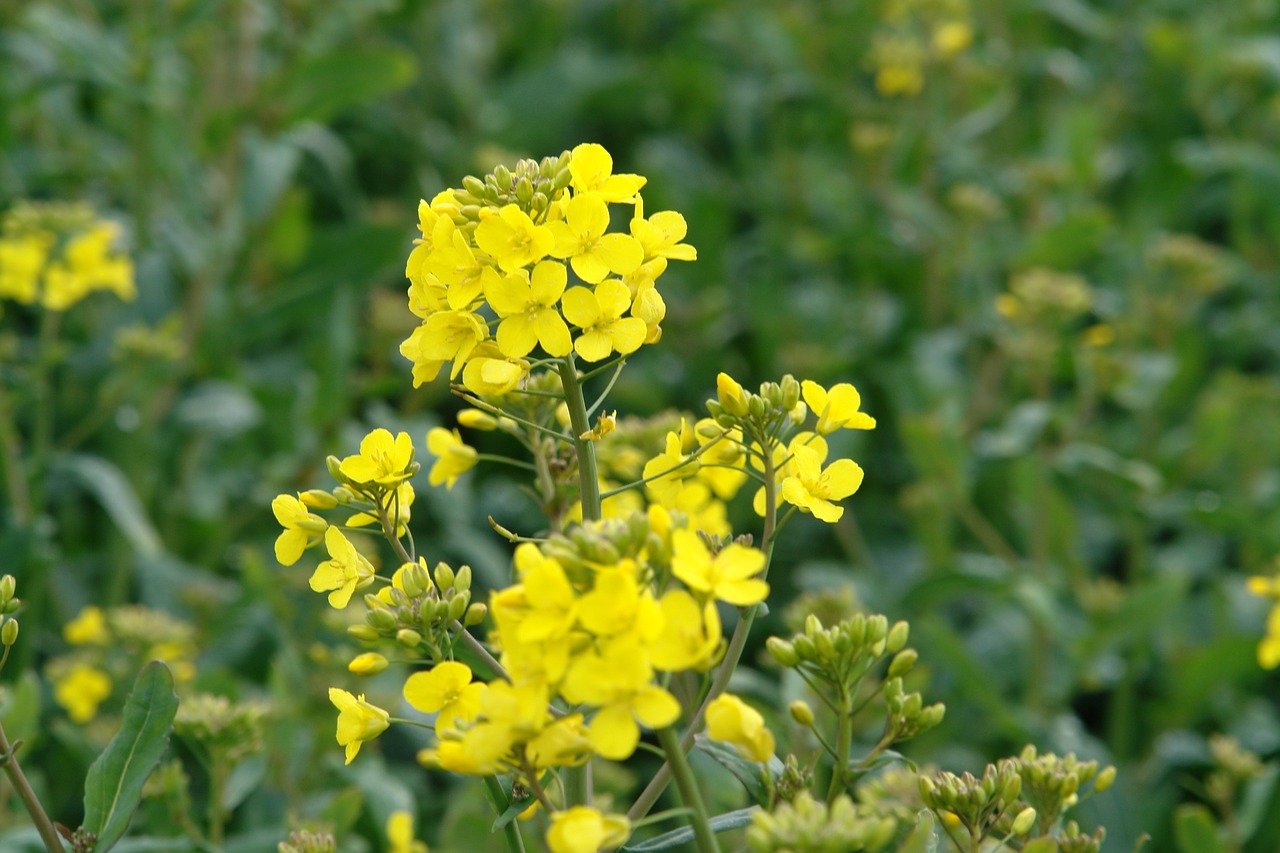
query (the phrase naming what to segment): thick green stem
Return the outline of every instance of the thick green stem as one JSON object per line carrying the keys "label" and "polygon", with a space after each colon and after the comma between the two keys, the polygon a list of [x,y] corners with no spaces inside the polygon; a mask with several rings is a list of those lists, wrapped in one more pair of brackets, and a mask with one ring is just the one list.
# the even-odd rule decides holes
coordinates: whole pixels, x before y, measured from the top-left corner
{"label": "thick green stem", "polygon": [[584,521],[598,521],[601,517],[601,500],[596,460],[593,442],[583,438],[591,429],[581,385],[573,358],[571,354],[557,364],[568,409],[579,470],[582,516]]}
{"label": "thick green stem", "polygon": [[21,769],[14,751],[14,747],[9,742],[2,726],[0,726],[0,752],[5,758],[2,767],[12,783],[36,827],[37,831],[47,850],[51,853],[64,853],[64,848],[55,827],[42,806]]}
{"label": "thick green stem", "polygon": [[686,757],[685,750],[672,727],[664,727],[658,731],[659,742],[667,756],[667,761],[672,770],[684,806],[692,811],[691,824],[694,834],[696,847],[699,853],[718,853],[719,849],[717,840],[710,826],[709,819],[695,778]]}
{"label": "thick green stem", "polygon": [[[696,734],[702,729],[708,704],[727,689],[728,683],[740,659],[753,623],[760,605],[753,605],[742,612],[730,640],[725,654],[707,694],[691,720],[681,740],[681,746],[686,754],[692,747]],[[765,496],[765,513],[762,531],[762,542],[766,559],[761,578],[767,577],[772,557],[776,527],[777,505],[777,487],[774,462],[771,453],[764,453],[761,458]],[[672,779],[672,764],[668,758],[628,811],[628,817],[632,822],[644,818]]]}
{"label": "thick green stem", "polygon": [[827,794],[827,805],[833,804],[842,791],[852,742],[852,710],[850,697],[842,690],[838,712],[838,726],[834,757],[835,761]]}
{"label": "thick green stem", "polygon": [[[484,783],[499,815],[503,814],[510,804],[506,793],[496,776],[484,776]],[[525,849],[517,820],[511,820],[504,827],[504,832],[507,848],[511,853],[524,853]]]}

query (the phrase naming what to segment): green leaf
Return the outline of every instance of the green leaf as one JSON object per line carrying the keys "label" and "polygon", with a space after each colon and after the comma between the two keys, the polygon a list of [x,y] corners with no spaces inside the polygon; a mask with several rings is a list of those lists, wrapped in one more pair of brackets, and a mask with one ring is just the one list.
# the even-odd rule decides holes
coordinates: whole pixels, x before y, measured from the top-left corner
{"label": "green leaf", "polygon": [[[710,739],[704,734],[697,734],[694,748],[706,754],[730,771],[744,786],[756,802],[763,804],[767,799],[767,793],[761,777],[760,764],[743,758],[732,745]],[[783,765],[776,756],[771,756],[766,768],[770,775],[775,779],[783,772]]]}
{"label": "green leaf", "polygon": [[935,821],[932,813],[926,809],[918,813],[916,826],[898,849],[896,853],[936,853],[938,842],[938,836],[935,830]]}
{"label": "green leaf", "polygon": [[1217,826],[1211,813],[1205,806],[1198,804],[1188,804],[1179,807],[1175,812],[1174,819],[1175,840],[1180,853],[1227,853],[1227,849],[1219,835]]}
{"label": "green leaf", "polygon": [[85,454],[68,454],[57,460],[56,467],[76,479],[95,497],[123,535],[138,554],[148,556],[162,553],[163,547],[159,536],[147,515],[131,484],[116,465],[101,457]]}
{"label": "green leaf", "polygon": [[495,833],[500,831],[536,801],[536,797],[530,796],[525,798],[517,800],[512,800],[504,811],[494,822],[491,830]]}
{"label": "green leaf", "polygon": [[126,702],[121,727],[102,753],[89,769],[85,785],[85,810],[84,827],[97,836],[94,853],[110,850],[123,835],[141,799],[143,786],[167,749],[173,721],[178,707],[178,700],[173,688],[173,678],[166,665],[153,660],[142,669]]}
{"label": "green leaf", "polygon": [[[671,848],[692,840],[695,836],[692,827],[682,827],[638,844],[625,846],[623,850],[638,853],[647,853]],[[760,809],[756,805],[710,818],[708,823],[713,832],[720,832],[743,827],[750,823],[754,814]]]}
{"label": "green leaf", "polygon": [[291,123],[304,120],[324,122],[355,105],[376,100],[408,85],[418,74],[417,62],[409,51],[384,44],[377,48],[341,49],[312,59],[293,68],[283,86],[283,106]]}

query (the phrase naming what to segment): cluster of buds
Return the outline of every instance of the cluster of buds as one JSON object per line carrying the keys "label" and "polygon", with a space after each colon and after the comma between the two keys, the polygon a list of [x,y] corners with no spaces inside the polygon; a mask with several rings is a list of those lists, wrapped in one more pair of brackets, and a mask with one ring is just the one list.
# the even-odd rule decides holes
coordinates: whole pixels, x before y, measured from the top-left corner
{"label": "cluster of buds", "polygon": [[5,574],[0,580],[0,642],[4,647],[3,658],[0,658],[0,666],[2,666],[18,636],[19,630],[19,623],[13,615],[21,605],[21,600],[15,597],[16,587],[16,581],[13,575]]}
{"label": "cluster of buds", "polygon": [[1112,765],[1100,770],[1097,761],[1080,762],[1073,753],[1060,757],[1051,753],[1038,755],[1034,745],[1028,745],[1013,762],[1022,781],[1022,797],[1037,809],[1041,834],[1046,834],[1058,821],[1065,812],[1079,802],[1081,789],[1092,781],[1094,792],[1100,793],[1108,789],[1114,782],[1116,771]]}
{"label": "cluster of buds", "polygon": [[1036,819],[1036,810],[1021,801],[1022,780],[1017,762],[1004,758],[996,765],[988,765],[980,779],[967,772],[959,776],[945,771],[919,778],[920,793],[926,806],[935,812],[947,831],[961,827],[970,839],[982,839],[993,833],[1022,836],[1031,831]]}
{"label": "cluster of buds", "polygon": [[763,382],[758,393],[749,392],[724,372],[717,376],[717,398],[706,401],[708,412],[718,425],[726,429],[740,427],[745,438],[763,443],[770,437],[776,437],[784,428],[798,426],[805,419],[808,410],[801,398],[801,383],[788,373],[780,382]]}
{"label": "cluster of buds", "polygon": [[337,845],[334,836],[330,833],[300,830],[291,832],[287,840],[279,843],[278,848],[278,853],[336,853]]}
{"label": "cluster of buds", "polygon": [[[365,624],[350,626],[347,631],[353,636],[367,642],[390,640],[409,650],[423,652],[435,659],[445,659],[451,643],[451,630],[456,622],[470,627],[482,621],[487,612],[486,604],[471,601],[472,569],[465,564],[456,570],[441,561],[430,573],[423,557],[416,563],[406,563],[396,572],[393,584],[365,597],[367,611]],[[380,666],[359,668],[360,674],[370,674],[385,667],[385,662]]]}
{"label": "cluster of buds", "polygon": [[[916,736],[933,728],[941,722],[945,714],[945,707],[941,702],[924,706],[920,692],[905,693],[901,677],[893,677],[884,682],[883,695],[887,710],[886,727],[886,735],[895,742]],[[914,655],[914,650],[909,649],[895,657],[894,663],[898,662],[907,651]],[[889,668],[893,671],[893,663]]]}
{"label": "cluster of buds", "polygon": [[1074,821],[1069,821],[1056,839],[1058,853],[1099,853],[1106,836],[1105,828],[1099,827],[1091,834],[1084,833]]}
{"label": "cluster of buds", "polygon": [[1205,780],[1205,791],[1211,801],[1223,811],[1230,808],[1240,785],[1262,774],[1263,766],[1258,755],[1243,748],[1236,738],[1227,735],[1215,734],[1210,737],[1208,744],[1214,767]]}
{"label": "cluster of buds", "polygon": [[783,667],[795,668],[838,689],[853,689],[877,662],[889,655],[895,655],[889,667],[888,678],[897,678],[909,672],[918,656],[914,650],[904,648],[909,635],[909,624],[901,620],[891,627],[884,615],[857,614],[831,627],[825,627],[816,615],[810,614],[806,620],[804,630],[788,640],[778,637],[769,637],[767,647],[774,660]]}
{"label": "cluster of buds", "polygon": [[544,158],[540,161],[520,159],[512,170],[501,164],[482,179],[474,176],[464,176],[462,189],[453,189],[453,197],[459,206],[458,211],[451,218],[462,231],[473,231],[483,215],[481,211],[486,208],[495,209],[514,204],[536,221],[544,218],[551,201],[572,184],[572,174],[570,170],[571,152],[567,150],[557,156]]}
{"label": "cluster of buds", "polygon": [[[766,791],[767,803],[785,802],[791,802],[811,788],[813,781],[812,765],[801,766],[795,755],[788,754],[783,763],[783,770],[775,776],[766,766],[761,769],[761,778]],[[812,710],[809,713],[810,725],[812,721]]]}
{"label": "cluster of buds", "polygon": [[590,575],[594,566],[615,565],[624,560],[635,560],[642,565],[667,565],[670,557],[670,545],[659,524],[655,525],[650,514],[667,515],[655,510],[652,514],[632,513],[625,517],[585,523],[574,527],[565,533],[554,535],[539,548],[544,555],[558,561],[569,577],[577,579]]}
{"label": "cluster of buds", "polygon": [[260,700],[245,700],[233,702],[226,697],[208,694],[196,694],[183,699],[174,721],[174,732],[210,757],[225,765],[232,765],[261,750],[264,736],[264,726],[271,709],[269,704]]}
{"label": "cluster of buds", "polygon": [[792,801],[780,803],[772,812],[761,811],[756,813],[747,832],[748,847],[755,853],[850,853],[854,851],[875,851],[883,849],[895,838],[899,824],[895,817],[877,814],[857,805],[846,795],[838,796],[830,807],[804,791]]}

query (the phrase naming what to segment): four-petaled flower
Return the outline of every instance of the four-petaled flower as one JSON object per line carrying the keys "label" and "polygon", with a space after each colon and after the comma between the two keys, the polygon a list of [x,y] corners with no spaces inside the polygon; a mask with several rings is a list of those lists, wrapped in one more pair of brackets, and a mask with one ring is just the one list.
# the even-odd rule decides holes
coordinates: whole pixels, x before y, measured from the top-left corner
{"label": "four-petaled flower", "polygon": [[746,759],[761,763],[767,762],[774,755],[775,745],[774,735],[765,727],[763,716],[733,694],[723,693],[708,705],[706,713],[707,735],[712,739],[729,743]]}
{"label": "four-petaled flower", "polygon": [[631,273],[640,266],[644,259],[644,251],[639,241],[628,235],[617,233],[606,233],[609,223],[609,215],[606,202],[596,194],[576,195],[565,206],[565,219],[554,222],[547,226],[555,236],[555,245],[550,254],[560,258],[568,258],[576,275],[589,284],[599,283],[611,272],[621,275]]}
{"label": "four-petaled flower", "polygon": [[768,584],[755,576],[763,570],[766,560],[763,551],[736,543],[731,544],[721,550],[713,557],[703,540],[693,531],[681,528],[672,533],[673,552],[672,573],[692,589],[728,603],[742,607],[756,604],[764,600],[768,593]]}
{"label": "four-petaled flower", "polygon": [[403,689],[404,696],[411,706],[424,713],[437,713],[436,731],[454,728],[458,719],[472,721],[481,709],[481,701],[487,686],[484,682],[472,682],[472,670],[463,663],[452,661],[443,661],[428,671],[415,673],[408,678]]}
{"label": "four-petaled flower", "polygon": [[346,691],[336,688],[329,688],[329,699],[339,711],[336,733],[337,744],[345,747],[345,763],[350,764],[364,742],[374,739],[389,727],[389,715],[387,711],[365,701],[364,693],[357,697]]}
{"label": "four-petaled flower", "polygon": [[581,357],[590,362],[601,361],[615,351],[624,355],[634,352],[644,343],[647,333],[646,323],[642,318],[621,316],[631,307],[630,290],[615,278],[600,283],[594,291],[584,287],[574,287],[565,292],[562,298],[563,313],[568,320],[583,329],[574,343],[574,348]]}
{"label": "four-petaled flower", "polygon": [[338,609],[345,608],[356,588],[367,585],[372,582],[374,571],[368,559],[361,555],[337,527],[329,527],[325,533],[325,544],[331,559],[319,564],[310,579],[310,587],[317,592],[329,591],[328,601],[330,605]]}
{"label": "four-petaled flower", "polygon": [[855,493],[860,486],[864,475],[863,469],[851,459],[838,459],[825,469],[821,468],[821,457],[818,452],[807,446],[798,445],[791,448],[794,456],[791,461],[793,474],[782,481],[781,496],[783,500],[828,523],[834,523],[842,517],[844,509],[832,502],[841,500]]}
{"label": "four-petaled flower", "polygon": [[810,410],[817,418],[816,432],[824,436],[842,428],[872,430],[876,425],[874,418],[860,411],[860,395],[850,383],[840,383],[833,386],[828,390],[810,380],[805,380],[801,384],[804,399]]}
{"label": "four-petaled flower", "polygon": [[508,204],[501,208],[495,216],[491,216],[479,223],[475,232],[475,240],[478,247],[493,257],[503,271],[510,273],[537,262],[546,256],[555,245],[555,239],[549,227],[535,224],[529,216],[515,204]]}
{"label": "four-petaled flower", "polygon": [[477,462],[476,450],[463,442],[458,431],[437,427],[429,431],[427,438],[428,450],[438,458],[430,470],[428,477],[431,486],[437,486],[444,483],[447,489],[451,489],[459,476],[474,467]]}
{"label": "four-petaled flower", "polygon": [[406,432],[400,432],[393,438],[390,431],[378,427],[362,438],[359,454],[345,457],[339,464],[339,471],[357,485],[375,483],[382,486],[394,486],[409,478],[414,472],[413,462],[414,450],[411,438]]}
{"label": "four-petaled flower", "polygon": [[311,512],[301,499],[292,495],[283,494],[276,497],[272,502],[272,510],[278,522],[284,527],[284,531],[277,537],[274,548],[277,561],[284,566],[290,566],[297,562],[303,552],[309,545],[319,541],[319,537],[325,532],[328,526],[323,518]]}
{"label": "four-petaled flower", "polygon": [[536,265],[530,275],[521,270],[491,281],[485,291],[486,298],[496,314],[501,318],[496,337],[498,347],[504,356],[519,358],[527,354],[539,343],[548,355],[561,358],[572,350],[572,341],[568,328],[556,307],[567,285],[567,273],[562,263],[544,260]]}

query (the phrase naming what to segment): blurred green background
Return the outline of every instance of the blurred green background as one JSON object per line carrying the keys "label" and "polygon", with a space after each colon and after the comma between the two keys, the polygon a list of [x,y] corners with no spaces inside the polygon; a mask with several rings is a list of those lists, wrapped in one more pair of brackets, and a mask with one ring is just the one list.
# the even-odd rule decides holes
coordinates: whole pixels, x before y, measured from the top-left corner
{"label": "blurred green background", "polygon": [[[60,821],[77,822],[83,769],[106,737],[132,675],[120,675],[100,718],[79,726],[53,701],[51,682],[70,649],[61,629],[88,604],[118,612],[122,674],[160,640],[181,643],[196,672],[188,689],[269,702],[261,748],[239,760],[223,792],[228,850],[271,850],[288,827],[320,819],[343,831],[345,850],[380,850],[389,811],[411,807],[434,850],[483,849],[489,820],[477,788],[416,768],[410,737],[392,731],[344,770],[324,689],[351,682],[343,620],[305,588],[309,569],[274,564],[272,496],[323,484],[325,453],[349,454],[373,425],[410,430],[417,444],[456,407],[443,381],[415,391],[397,345],[416,324],[403,296],[417,200],[500,164],[600,141],[621,171],[646,174],[645,210],[681,210],[700,258],[664,276],[664,340],[632,360],[612,403],[624,414],[701,407],[721,369],[748,385],[783,375],[855,383],[879,428],[836,445],[865,466],[866,482],[834,529],[805,519],[788,528],[778,552],[770,631],[796,593],[851,584],[863,605],[912,622],[928,700],[947,702],[947,722],[911,748],[914,759],[967,770],[1029,743],[1118,765],[1119,782],[1082,815],[1109,828],[1107,850],[1126,851],[1147,831],[1154,851],[1175,850],[1174,809],[1201,802],[1227,827],[1228,850],[1273,851],[1280,836],[1280,690],[1253,655],[1267,606],[1244,592],[1244,576],[1268,571],[1280,546],[1280,7],[1269,0],[1107,2],[1079,0],[678,0],[642,2],[86,0],[0,5],[0,213],[23,200],[85,201],[124,227],[140,294],[129,304],[101,294],[65,313],[52,346],[41,346],[38,312],[6,302],[0,315],[0,378],[11,405],[6,477],[26,476],[39,407],[51,418],[38,506],[0,497],[0,554],[27,604],[0,714]],[[413,529],[423,554],[473,565],[482,584],[502,584],[509,558],[484,517],[520,522],[532,509],[505,474],[479,471],[448,494],[421,489]],[[136,825],[143,835],[171,832],[175,790],[205,810],[212,778],[199,734],[188,734]],[[1212,733],[1230,733],[1264,762],[1224,799],[1210,784]],[[25,850],[25,820],[7,788],[0,806],[6,849]],[[786,698],[765,666],[745,689],[768,701]],[[183,626],[142,625],[132,603],[171,614]]]}

